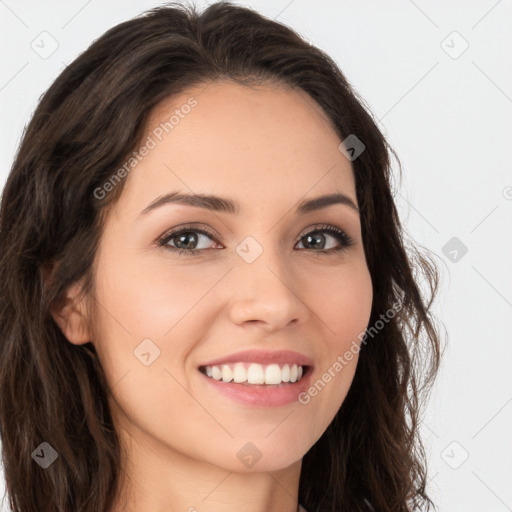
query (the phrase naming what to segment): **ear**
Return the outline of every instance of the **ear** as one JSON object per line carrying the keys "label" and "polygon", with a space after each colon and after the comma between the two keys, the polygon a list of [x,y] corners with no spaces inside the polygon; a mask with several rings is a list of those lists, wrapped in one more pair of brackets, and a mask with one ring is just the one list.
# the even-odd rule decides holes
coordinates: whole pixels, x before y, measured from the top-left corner
{"label": "ear", "polygon": [[[66,291],[65,295],[61,302],[57,305],[53,306],[50,312],[54,320],[60,328],[66,338],[72,343],[77,345],[86,343],[91,341],[91,334],[89,329],[87,301],[87,296],[80,297],[84,279],[70,285]],[[44,275],[47,279],[51,280],[52,269],[46,267],[42,269]]]}

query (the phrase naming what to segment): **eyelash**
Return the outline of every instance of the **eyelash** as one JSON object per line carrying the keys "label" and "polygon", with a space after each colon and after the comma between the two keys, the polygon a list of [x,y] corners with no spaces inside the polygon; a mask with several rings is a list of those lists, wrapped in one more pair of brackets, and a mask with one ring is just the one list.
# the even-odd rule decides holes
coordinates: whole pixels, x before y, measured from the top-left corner
{"label": "eyelash", "polygon": [[[185,255],[196,256],[207,249],[182,249],[166,245],[170,240],[184,233],[188,233],[193,232],[205,235],[215,240],[215,235],[209,230],[205,228],[199,228],[192,226],[185,226],[167,233],[159,239],[157,245],[178,254],[178,256]],[[341,243],[341,247],[324,250],[312,251],[317,253],[326,254],[338,253],[347,249],[355,243],[353,239],[342,230],[333,226],[323,224],[300,237],[299,242],[308,235],[314,234],[320,232],[328,232]]]}

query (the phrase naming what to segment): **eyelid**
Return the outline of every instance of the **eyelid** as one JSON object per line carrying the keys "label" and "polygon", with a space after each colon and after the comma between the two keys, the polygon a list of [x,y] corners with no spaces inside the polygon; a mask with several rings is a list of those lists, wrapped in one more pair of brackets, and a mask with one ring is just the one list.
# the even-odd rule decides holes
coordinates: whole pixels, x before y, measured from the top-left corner
{"label": "eyelid", "polygon": [[[343,245],[339,250],[347,249],[355,244],[356,240],[348,234],[346,230],[334,225],[323,223],[325,224],[317,224],[309,227],[304,230],[299,237],[298,241],[301,241],[308,233],[325,232],[323,231],[329,232],[332,237],[337,238],[341,238]],[[329,252],[330,249],[323,252]],[[323,251],[313,251],[316,252],[321,252]]]}
{"label": "eyelid", "polygon": [[191,223],[191,224],[178,225],[165,232],[164,234],[158,237],[157,241],[156,241],[158,245],[165,245],[166,240],[171,236],[175,236],[181,232],[189,230],[192,231],[196,231],[212,238],[215,242],[219,244],[217,235],[209,228],[202,224]]}

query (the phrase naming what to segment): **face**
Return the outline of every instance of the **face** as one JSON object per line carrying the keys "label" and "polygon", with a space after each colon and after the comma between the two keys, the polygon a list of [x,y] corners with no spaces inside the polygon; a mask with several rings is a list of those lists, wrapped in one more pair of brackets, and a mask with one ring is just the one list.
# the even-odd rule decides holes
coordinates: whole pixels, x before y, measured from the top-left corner
{"label": "face", "polygon": [[[178,455],[183,459],[206,462],[229,471],[245,472],[278,470],[299,461],[329,426],[349,390],[357,364],[357,350],[341,369],[335,363],[350,349],[369,323],[372,300],[372,285],[364,254],[353,172],[350,161],[338,150],[340,142],[321,109],[307,94],[278,86],[246,87],[228,82],[216,82],[196,87],[162,102],[152,113],[143,143],[150,137],[156,143],[128,174],[123,194],[108,216],[95,263],[97,314],[94,320],[99,335],[93,341],[113,391],[112,409],[117,426],[159,454]],[[301,380],[272,387],[220,382],[200,371],[205,364],[247,350],[263,353],[290,350],[311,362]],[[238,212],[167,201],[143,213],[155,200],[172,193],[215,195],[236,203]],[[344,194],[356,207],[340,202],[297,211],[301,203],[328,194]],[[262,457],[253,468],[240,455],[260,453]],[[178,108],[180,113],[167,133],[161,129]],[[279,369],[294,358],[289,354],[280,359]],[[182,108],[192,97],[198,102],[193,108]],[[251,358],[240,358],[248,370]],[[260,368],[256,365],[248,372],[257,375]],[[316,385],[316,393],[307,391]]]}

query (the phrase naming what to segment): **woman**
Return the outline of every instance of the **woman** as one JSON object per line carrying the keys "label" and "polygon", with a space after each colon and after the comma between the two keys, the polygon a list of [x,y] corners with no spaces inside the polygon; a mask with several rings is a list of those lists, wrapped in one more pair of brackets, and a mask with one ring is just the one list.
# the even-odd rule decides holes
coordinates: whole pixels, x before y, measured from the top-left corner
{"label": "woman", "polygon": [[[440,363],[439,337],[429,309],[438,284],[436,266],[416,250],[408,255],[389,183],[391,148],[335,63],[288,28],[249,9],[224,2],[213,4],[202,13],[173,3],[110,29],[63,71],[41,100],[22,141],[4,190],[1,204],[0,415],[6,485],[12,511],[231,511],[243,507],[246,512],[395,511],[426,510],[432,503],[426,491],[426,460],[418,433],[421,399],[427,395]],[[414,271],[420,271],[430,286],[431,301],[422,298]]]}

